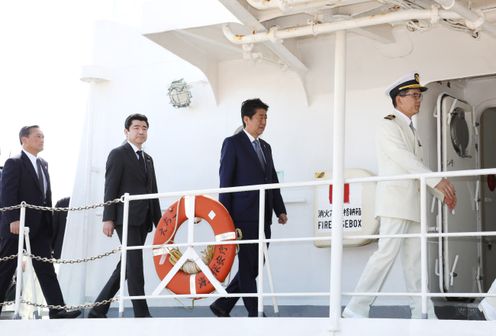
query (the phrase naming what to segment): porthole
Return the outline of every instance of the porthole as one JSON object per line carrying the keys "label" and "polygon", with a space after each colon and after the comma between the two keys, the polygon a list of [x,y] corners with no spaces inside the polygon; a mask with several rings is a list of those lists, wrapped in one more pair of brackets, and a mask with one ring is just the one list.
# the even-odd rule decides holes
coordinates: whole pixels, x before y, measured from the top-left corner
{"label": "porthole", "polygon": [[451,113],[450,122],[450,132],[451,140],[453,147],[455,151],[459,156],[463,158],[468,157],[467,150],[470,135],[468,126],[465,117],[465,112],[462,108],[458,107]]}

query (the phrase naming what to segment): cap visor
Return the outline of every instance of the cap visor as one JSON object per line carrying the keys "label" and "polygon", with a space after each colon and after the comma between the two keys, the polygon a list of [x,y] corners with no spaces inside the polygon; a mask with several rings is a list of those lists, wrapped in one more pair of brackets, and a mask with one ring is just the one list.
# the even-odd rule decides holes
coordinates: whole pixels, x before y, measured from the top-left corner
{"label": "cap visor", "polygon": [[409,89],[418,89],[422,92],[424,92],[428,90],[428,88],[420,85],[421,84],[411,84],[409,85],[403,86],[399,88],[399,91],[401,91]]}

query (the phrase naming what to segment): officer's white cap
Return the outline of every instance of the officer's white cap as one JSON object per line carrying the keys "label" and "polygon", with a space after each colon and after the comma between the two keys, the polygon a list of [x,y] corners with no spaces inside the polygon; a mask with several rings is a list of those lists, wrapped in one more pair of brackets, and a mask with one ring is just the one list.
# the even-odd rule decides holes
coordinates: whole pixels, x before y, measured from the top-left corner
{"label": "officer's white cap", "polygon": [[417,72],[412,72],[405,75],[398,79],[387,88],[385,93],[393,99],[398,95],[398,93],[404,90],[411,89],[420,89],[421,93],[427,90],[427,88],[421,85],[419,80],[419,76]]}

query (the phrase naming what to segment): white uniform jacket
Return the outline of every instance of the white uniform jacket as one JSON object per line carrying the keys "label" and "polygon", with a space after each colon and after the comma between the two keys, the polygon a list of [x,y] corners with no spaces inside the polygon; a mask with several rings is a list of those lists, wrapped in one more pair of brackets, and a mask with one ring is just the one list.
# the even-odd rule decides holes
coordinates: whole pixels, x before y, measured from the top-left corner
{"label": "white uniform jacket", "polygon": [[[386,117],[381,121],[377,135],[376,144],[377,150],[379,176],[389,176],[430,172],[431,170],[424,166],[422,157],[423,153],[420,141],[409,126],[409,119],[396,110],[394,115],[390,115]],[[376,216],[397,218],[420,222],[420,182],[417,180],[403,180],[401,181],[387,181],[378,183],[376,191]],[[439,178],[427,179],[427,185],[432,189],[441,179]]]}

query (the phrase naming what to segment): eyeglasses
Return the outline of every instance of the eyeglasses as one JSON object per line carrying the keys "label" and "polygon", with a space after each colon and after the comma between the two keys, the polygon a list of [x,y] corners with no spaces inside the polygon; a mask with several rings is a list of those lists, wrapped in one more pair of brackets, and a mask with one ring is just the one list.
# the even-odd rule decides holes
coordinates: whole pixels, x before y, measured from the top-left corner
{"label": "eyeglasses", "polygon": [[417,100],[422,100],[423,96],[422,93],[411,93],[407,94],[403,94],[399,95],[402,97],[406,96],[410,96]]}

